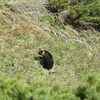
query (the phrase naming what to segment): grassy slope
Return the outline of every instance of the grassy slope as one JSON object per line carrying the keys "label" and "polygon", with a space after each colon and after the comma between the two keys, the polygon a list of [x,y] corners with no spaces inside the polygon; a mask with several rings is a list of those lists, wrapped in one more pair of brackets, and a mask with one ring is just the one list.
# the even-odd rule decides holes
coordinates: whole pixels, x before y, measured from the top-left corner
{"label": "grassy slope", "polygon": [[[59,29],[54,28],[50,25],[49,25],[48,21],[43,21],[36,23],[34,21],[26,19],[29,17],[24,17],[24,14],[14,13],[9,10],[6,10],[2,8],[0,10],[0,76],[7,78],[12,77],[17,74],[21,74],[26,80],[35,79],[39,79],[46,80],[51,82],[51,84],[58,82],[60,82],[64,84],[73,85],[77,84],[83,81],[84,81],[84,77],[90,72],[96,71],[96,73],[100,71],[100,43],[100,35],[99,33],[87,32],[81,33],[77,35],[75,35],[73,31],[66,30],[62,29],[57,30]],[[42,68],[38,61],[34,60],[35,59],[33,58],[37,56],[38,47],[39,48],[45,49],[51,52],[54,58],[55,63],[54,66],[52,70],[54,70],[58,72],[48,75],[48,71]],[[52,32],[49,31],[51,28],[59,32],[64,33],[68,33],[68,38],[66,37],[63,41],[59,35],[59,38],[55,36]]]}

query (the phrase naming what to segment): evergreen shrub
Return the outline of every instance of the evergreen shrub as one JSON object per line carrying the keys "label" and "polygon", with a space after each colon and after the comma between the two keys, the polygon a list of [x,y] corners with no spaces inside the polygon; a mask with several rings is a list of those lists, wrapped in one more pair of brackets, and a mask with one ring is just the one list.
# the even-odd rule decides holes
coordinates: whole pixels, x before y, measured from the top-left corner
{"label": "evergreen shrub", "polygon": [[21,78],[16,77],[18,78],[8,79],[0,78],[0,100],[100,100],[100,75],[96,73],[92,73],[87,76],[85,81],[83,81],[85,82],[76,86],[70,86],[70,87],[66,85],[60,83],[56,83],[52,85],[46,81],[40,80],[32,80],[29,82],[27,82]]}
{"label": "evergreen shrub", "polygon": [[89,29],[90,27],[90,26],[98,30],[99,30],[100,24],[100,0],[87,0],[89,1],[85,0],[48,0],[50,5],[54,7],[53,8],[56,10],[50,10],[52,11],[56,11],[53,13],[57,13],[58,11],[58,13],[62,11],[68,10],[70,12],[66,14],[65,12],[64,18],[65,22],[64,20],[64,24],[68,24],[68,23],[74,26],[80,28],[77,26],[79,26],[84,29]]}

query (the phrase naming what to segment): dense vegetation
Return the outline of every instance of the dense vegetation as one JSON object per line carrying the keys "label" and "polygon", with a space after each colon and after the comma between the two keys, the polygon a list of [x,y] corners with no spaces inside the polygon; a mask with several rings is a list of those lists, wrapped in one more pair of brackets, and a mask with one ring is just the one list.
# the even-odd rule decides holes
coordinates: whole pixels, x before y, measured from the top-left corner
{"label": "dense vegetation", "polygon": [[5,80],[4,78],[0,78],[0,100],[100,100],[100,75],[93,73],[88,76],[87,77],[86,82],[81,84],[82,85],[77,86],[73,88],[71,88],[66,85],[61,84],[57,83],[53,85],[52,85],[49,83],[45,81],[35,80],[31,80],[31,81],[27,83],[26,83],[18,74],[16,78],[10,79]]}
{"label": "dense vegetation", "polygon": [[[49,4],[44,0],[0,0],[0,100],[100,100],[100,32],[96,30],[91,30],[90,26],[93,25],[92,29],[99,26],[95,20],[92,20],[95,22],[85,20],[85,16],[90,17],[88,12],[85,13],[85,10],[80,7],[84,6],[88,7],[89,5],[96,7],[94,2],[98,2],[95,0],[91,0],[91,5],[90,0],[86,1],[80,0],[81,1],[75,0],[61,0],[49,0]],[[38,57],[37,50],[38,52],[39,48],[47,50],[51,53],[54,59],[54,65],[50,72],[54,71],[54,73],[49,74],[47,70],[42,68],[38,60],[33,59]],[[83,25],[83,30],[77,31],[73,27],[73,23],[80,22],[81,18],[84,23],[88,25],[87,30],[85,30]],[[87,10],[91,11],[90,6]],[[82,6],[82,3],[87,4]],[[91,22],[93,24],[87,24]],[[81,15],[78,19],[79,14]],[[100,12],[98,11],[97,15]],[[84,10],[84,15],[83,13]],[[80,26],[81,27],[82,23]]]}
{"label": "dense vegetation", "polygon": [[50,4],[51,5],[53,6],[51,11],[54,11],[52,12],[57,13],[58,11],[58,13],[65,10],[69,10],[69,12],[67,15],[65,12],[64,17],[65,21],[64,24],[70,23],[71,24],[78,27],[79,29],[79,27],[83,29],[90,29],[94,28],[98,30],[99,30],[100,24],[100,0],[87,0],[89,1],[85,0],[48,0]]}

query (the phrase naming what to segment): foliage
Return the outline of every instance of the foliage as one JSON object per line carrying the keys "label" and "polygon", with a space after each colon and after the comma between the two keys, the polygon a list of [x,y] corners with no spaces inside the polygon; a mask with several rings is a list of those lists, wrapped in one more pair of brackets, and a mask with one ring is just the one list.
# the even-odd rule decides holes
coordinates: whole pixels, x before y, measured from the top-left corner
{"label": "foliage", "polygon": [[57,12],[58,11],[59,12],[64,10],[68,8],[68,0],[48,0],[50,5],[53,5]]}
{"label": "foliage", "polygon": [[[84,29],[84,24],[88,25],[87,24],[86,22],[89,22],[93,25],[91,26],[99,30],[100,22],[100,16],[99,18],[100,14],[100,0],[87,0],[89,1],[85,0],[72,0],[74,1],[70,0],[71,1],[67,0],[68,1],[64,0],[63,1],[61,0],[55,0],[57,1],[53,0],[49,0],[49,3],[53,5],[57,5],[60,4],[61,1],[61,6],[57,6],[56,9],[59,9],[57,10],[62,11],[70,9],[70,13],[66,16],[65,20],[65,24],[67,22],[72,24],[75,25],[79,24],[79,25],[83,26]],[[85,22],[86,23],[80,23],[82,22],[76,23],[77,20],[81,20]],[[86,25],[85,27],[87,27]],[[63,5],[65,6],[62,6]]]}
{"label": "foliage", "polygon": [[[98,26],[100,24],[99,20],[100,12],[100,3],[97,3],[96,1],[94,2],[89,3],[91,4],[86,4],[86,5],[82,3],[71,8],[71,10],[70,17],[75,20],[76,19],[80,19],[85,20],[91,22],[95,24],[95,22]],[[93,18],[94,20],[95,21],[92,20]],[[73,18],[73,16],[74,16],[74,17]]]}
{"label": "foliage", "polygon": [[77,86],[72,87],[74,88],[69,87],[66,85],[58,83],[53,84],[55,85],[49,85],[51,84],[45,81],[37,80],[36,79],[32,80],[28,83],[21,79],[15,78],[11,79],[7,79],[7,80],[3,78],[0,78],[0,100],[99,100],[100,98],[100,75],[96,73],[91,73],[90,75],[89,73],[86,79],[86,82],[83,83]]}
{"label": "foliage", "polygon": [[74,89],[76,89],[74,92],[76,96],[81,98],[81,100],[86,100],[84,99],[89,100],[99,100],[100,98],[100,91],[98,91],[100,88],[100,84],[99,86],[100,82],[99,75],[100,74],[93,73],[89,74],[86,80],[86,82]]}

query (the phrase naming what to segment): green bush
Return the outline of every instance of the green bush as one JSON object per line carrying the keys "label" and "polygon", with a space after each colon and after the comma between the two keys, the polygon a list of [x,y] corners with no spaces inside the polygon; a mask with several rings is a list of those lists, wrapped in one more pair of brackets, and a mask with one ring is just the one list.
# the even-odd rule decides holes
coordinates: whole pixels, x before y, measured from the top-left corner
{"label": "green bush", "polygon": [[[85,0],[72,0],[74,1],[70,0],[72,1],[68,0],[48,0],[50,5],[52,5],[55,7],[53,8],[57,10],[56,11],[60,12],[61,11],[67,10],[69,9],[70,10],[69,14],[66,15],[66,18],[64,15],[64,20],[65,20],[64,24],[69,23],[75,26],[78,24],[80,24],[84,29],[84,26],[82,26],[86,23],[83,23],[79,22],[81,23],[76,23],[77,20],[82,20],[82,21],[91,23],[92,27],[93,27],[99,30],[100,22],[100,0],[87,0],[89,1]],[[86,24],[87,26],[87,23]]]}
{"label": "green bush", "polygon": [[29,82],[28,83],[21,78],[16,77],[18,78],[8,79],[0,78],[0,100],[100,100],[100,75],[96,73],[91,73],[93,74],[89,74],[86,79],[85,82],[77,86],[67,87],[69,86],[59,83],[57,83],[53,85],[49,85],[51,84],[45,81],[37,80],[33,80]]}
{"label": "green bush", "polygon": [[75,88],[74,93],[78,98],[79,96],[81,100],[100,100],[100,75],[95,73],[91,73],[93,74],[89,74],[86,80],[86,82],[80,85]]}
{"label": "green bush", "polygon": [[69,15],[72,20],[81,19],[86,21],[91,22],[95,25],[99,25],[100,23],[100,16],[99,18],[100,14],[100,3],[95,2],[91,2],[91,4],[83,5],[85,4],[80,4],[73,7],[72,8],[70,14],[71,15]]}
{"label": "green bush", "polygon": [[59,12],[64,10],[68,8],[68,1],[70,0],[48,0],[50,5],[53,5],[57,12],[58,11]]}

